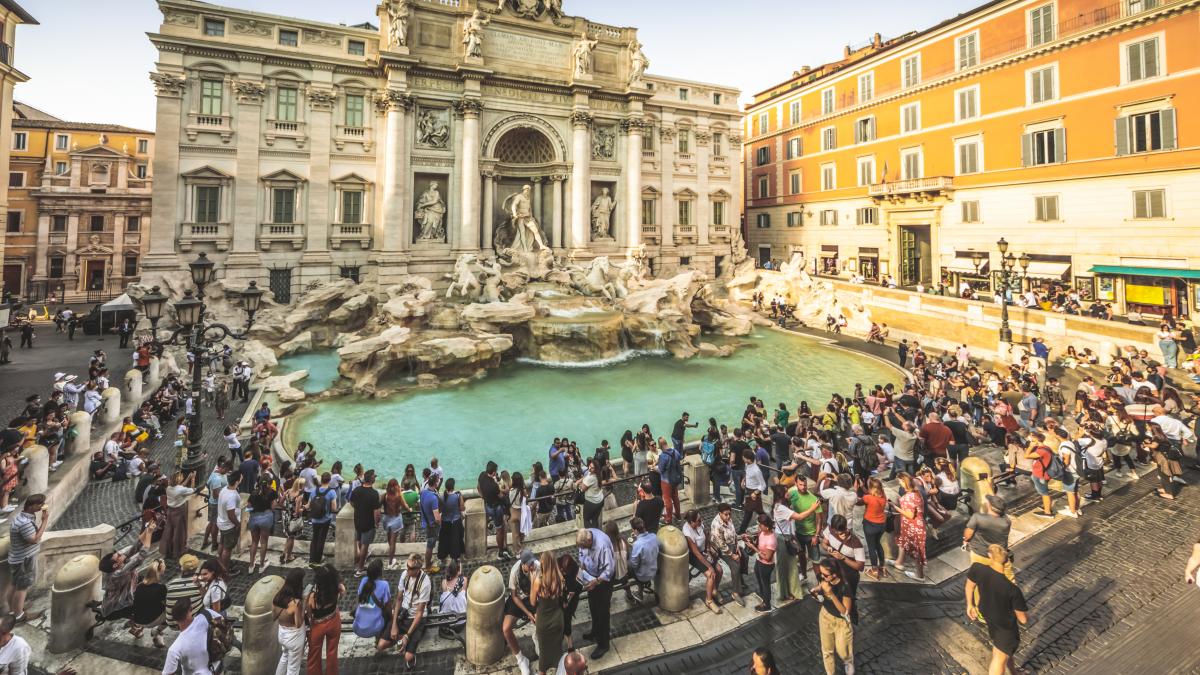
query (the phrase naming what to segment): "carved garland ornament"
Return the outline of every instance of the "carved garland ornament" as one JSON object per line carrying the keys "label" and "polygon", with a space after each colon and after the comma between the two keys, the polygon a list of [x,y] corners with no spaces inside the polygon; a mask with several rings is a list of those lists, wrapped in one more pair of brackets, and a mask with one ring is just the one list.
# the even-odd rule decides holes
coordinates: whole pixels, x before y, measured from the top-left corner
{"label": "carved garland ornament", "polygon": [[698,146],[708,146],[712,139],[712,133],[705,131],[696,131],[694,134],[695,141]]}
{"label": "carved garland ornament", "polygon": [[671,141],[675,138],[676,132],[675,127],[663,125],[660,130],[660,138],[664,141]]}
{"label": "carved garland ornament", "polygon": [[653,129],[653,124],[647,120],[636,118],[629,118],[621,120],[620,125],[622,132],[629,134],[645,134],[649,132]]}
{"label": "carved garland ornament", "polygon": [[246,19],[244,20],[234,20],[232,23],[232,31],[236,34],[240,34],[261,37],[270,37],[273,32],[273,27],[269,24],[264,23],[254,20]]}
{"label": "carved garland ornament", "polygon": [[261,104],[266,93],[266,89],[264,85],[258,82],[238,80],[234,83],[233,87],[239,103],[248,104]]}
{"label": "carved garland ornament", "polygon": [[164,73],[151,73],[150,78],[154,84],[156,91],[156,95],[162,97],[182,97],[185,89],[185,80],[183,77]]}
{"label": "carved garland ornament", "polygon": [[328,31],[312,29],[304,29],[304,40],[306,44],[314,44],[335,47],[342,45],[342,39],[340,35]]}
{"label": "carved garland ornament", "polygon": [[194,13],[189,12],[171,11],[169,10],[164,13],[164,23],[169,24],[191,27],[195,27],[198,15]]}
{"label": "carved garland ornament", "polygon": [[328,111],[332,109],[337,95],[335,91],[324,89],[318,89],[310,87],[306,93],[309,104],[313,110],[324,111]]}
{"label": "carved garland ornament", "polygon": [[741,135],[735,134],[729,135],[728,141],[730,146],[736,148],[740,147],[743,143],[743,139]]}

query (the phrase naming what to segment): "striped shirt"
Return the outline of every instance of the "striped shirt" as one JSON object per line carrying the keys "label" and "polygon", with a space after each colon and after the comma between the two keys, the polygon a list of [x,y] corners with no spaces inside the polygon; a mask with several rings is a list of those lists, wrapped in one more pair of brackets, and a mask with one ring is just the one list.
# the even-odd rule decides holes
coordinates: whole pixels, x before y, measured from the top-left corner
{"label": "striped shirt", "polygon": [[199,611],[204,591],[195,583],[195,576],[188,576],[180,576],[167,582],[166,609],[166,622],[169,628],[178,630],[178,623],[172,618],[171,611],[178,599],[185,598],[190,599],[193,615]]}
{"label": "striped shirt", "polygon": [[10,565],[22,564],[27,559],[35,557],[40,552],[40,544],[33,541],[37,533],[37,529],[34,519],[34,515],[21,510],[15,516],[10,525],[10,550],[8,556],[8,561]]}

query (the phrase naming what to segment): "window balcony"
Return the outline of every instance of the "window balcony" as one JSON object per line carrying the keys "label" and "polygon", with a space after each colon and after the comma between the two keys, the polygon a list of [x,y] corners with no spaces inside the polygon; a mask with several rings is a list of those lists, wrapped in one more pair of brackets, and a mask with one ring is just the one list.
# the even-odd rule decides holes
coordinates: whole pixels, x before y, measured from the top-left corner
{"label": "window balcony", "polygon": [[643,224],[641,227],[641,234],[642,240],[646,243],[658,244],[661,239],[661,235],[659,226],[650,224]]}
{"label": "window balcony", "polygon": [[231,223],[206,223],[184,222],[182,226],[179,242],[180,252],[190,252],[195,244],[211,244],[220,252],[228,251],[231,243]]}
{"label": "window balcony", "polygon": [[730,227],[726,225],[712,225],[710,228],[710,236],[714,239],[729,239],[731,236]]}
{"label": "window balcony", "polygon": [[306,123],[299,121],[268,120],[264,139],[267,146],[273,146],[276,140],[280,138],[289,138],[294,140],[298,148],[303,148],[307,140]]}
{"label": "window balcony", "polygon": [[370,152],[373,147],[373,142],[371,129],[366,127],[354,127],[338,125],[335,132],[334,143],[337,150],[343,151],[347,143],[358,143],[362,145],[364,152]]}
{"label": "window balcony", "polygon": [[189,141],[195,142],[201,133],[211,133],[219,135],[223,143],[229,143],[233,138],[232,117],[228,115],[205,115],[197,113],[189,113],[185,132]]}
{"label": "window balcony", "polygon": [[330,238],[331,249],[340,250],[345,242],[356,243],[365,251],[370,248],[372,237],[371,232],[373,227],[369,224],[358,224],[334,223],[332,227]]}
{"label": "window balcony", "polygon": [[259,242],[261,250],[268,251],[276,244],[291,244],[293,250],[300,250],[304,247],[305,237],[304,225],[299,223],[264,223],[260,225]]}
{"label": "window balcony", "polygon": [[953,178],[948,176],[937,176],[872,184],[868,188],[868,196],[877,199],[900,199],[908,197],[915,197],[919,199],[931,198],[946,195],[953,190]]}

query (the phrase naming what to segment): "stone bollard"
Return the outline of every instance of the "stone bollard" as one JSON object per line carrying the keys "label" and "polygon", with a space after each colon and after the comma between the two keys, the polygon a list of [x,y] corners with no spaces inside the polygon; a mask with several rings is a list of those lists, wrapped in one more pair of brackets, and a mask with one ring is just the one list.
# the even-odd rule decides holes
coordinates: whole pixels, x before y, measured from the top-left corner
{"label": "stone bollard", "polygon": [[986,461],[979,457],[971,456],[963,460],[959,470],[962,490],[970,490],[972,511],[980,512],[987,495],[995,494],[991,480],[993,474],[990,467]]}
{"label": "stone bollard", "polygon": [[334,556],[334,563],[336,568],[341,571],[348,571],[353,569],[356,549],[356,533],[354,523],[354,508],[350,503],[346,503],[336,514]]}
{"label": "stone bollard", "polygon": [[90,415],[84,412],[74,412],[69,415],[70,426],[77,430],[74,438],[67,444],[67,456],[84,456],[90,458],[91,454],[91,425],[92,419]]}
{"label": "stone bollard", "polygon": [[673,526],[661,526],[657,534],[660,551],[655,589],[659,600],[659,607],[669,612],[681,612],[690,606],[689,575],[689,547],[681,530]]}
{"label": "stone bollard", "polygon": [[709,467],[696,455],[692,455],[685,458],[682,466],[683,474],[688,485],[688,492],[693,508],[701,508],[711,503],[711,485]]}
{"label": "stone bollard", "polygon": [[260,578],[248,591],[244,603],[242,635],[242,661],[241,672],[245,675],[274,675],[280,658],[281,650],[277,633],[277,623],[274,617],[272,601],[284,583],[284,578],[272,575]]}
{"label": "stone bollard", "polygon": [[1098,362],[1099,366],[1105,368],[1111,367],[1116,357],[1119,353],[1114,343],[1110,341],[1101,341],[1097,350]]}
{"label": "stone bollard", "polygon": [[149,389],[153,390],[157,388],[161,382],[162,378],[162,364],[160,358],[151,356],[149,360],[149,364],[147,374],[147,380],[146,384]]}
{"label": "stone bollard", "polygon": [[143,386],[141,370],[131,369],[125,374],[125,390],[131,409],[139,404],[142,399],[142,392]]}
{"label": "stone bollard", "polygon": [[51,653],[60,654],[81,649],[87,641],[88,632],[94,624],[94,613],[85,605],[100,598],[101,576],[98,568],[99,560],[95,555],[81,555],[74,558],[61,568],[55,578],[51,591],[51,630],[47,649]]}
{"label": "stone bollard", "polygon": [[19,493],[23,499],[33,494],[46,493],[48,488],[50,458],[48,449],[41,445],[33,445],[23,451],[21,458],[28,460],[24,468],[25,485],[21,487]]}
{"label": "stone bollard", "polygon": [[121,421],[121,390],[114,387],[109,387],[102,392],[103,405],[102,412],[102,422],[105,424],[113,424]]}
{"label": "stone bollard", "polygon": [[7,533],[0,540],[0,614],[7,614],[9,610],[7,599],[8,592],[11,584],[11,574],[8,562],[8,556],[10,549],[10,539]]}
{"label": "stone bollard", "polygon": [[470,578],[467,591],[467,619],[465,643],[467,661],[476,666],[488,666],[495,663],[505,656],[507,650],[501,630],[505,592],[504,576],[492,565],[484,565],[475,571]]}
{"label": "stone bollard", "polygon": [[464,514],[465,558],[474,559],[485,557],[487,548],[487,515],[482,500],[477,499],[464,502],[469,505]]}

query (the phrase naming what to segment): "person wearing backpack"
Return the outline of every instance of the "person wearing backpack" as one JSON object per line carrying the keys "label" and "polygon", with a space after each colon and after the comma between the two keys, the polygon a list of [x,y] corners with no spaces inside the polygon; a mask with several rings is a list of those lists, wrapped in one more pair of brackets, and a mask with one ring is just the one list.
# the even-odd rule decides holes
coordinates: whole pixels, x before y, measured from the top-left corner
{"label": "person wearing backpack", "polygon": [[366,574],[360,581],[357,593],[356,604],[353,614],[353,631],[357,636],[373,640],[380,637],[386,624],[384,615],[391,597],[389,583],[382,578],[384,568],[382,559],[376,558],[367,565]]}
{"label": "person wearing backpack", "polygon": [[854,424],[852,428],[852,435],[849,441],[850,453],[854,460],[854,475],[861,478],[863,482],[867,481],[879,467],[879,451],[876,440],[870,435],[866,433],[860,424]]}
{"label": "person wearing backpack", "polygon": [[1046,437],[1042,432],[1036,431],[1030,434],[1030,440],[1025,451],[1025,458],[1032,460],[1031,469],[1035,491],[1041,496],[1042,509],[1034,512],[1039,516],[1052,519],[1055,515],[1052,509],[1053,499],[1050,493],[1049,483],[1052,479],[1062,481],[1064,490],[1068,495],[1069,505],[1074,497],[1075,509],[1061,509],[1060,514],[1076,514],[1078,506],[1074,491],[1076,486],[1074,477],[1067,471],[1060,454],[1052,450],[1046,443]]}
{"label": "person wearing backpack", "polygon": [[[660,453],[658,461],[658,468],[661,478],[662,497],[664,504],[664,524],[671,524],[675,516],[682,516],[678,489],[682,481],[681,461],[682,457],[681,451],[677,448],[668,446],[664,443],[660,443]],[[686,413],[682,419],[686,422]]]}
{"label": "person wearing backpack", "polygon": [[193,612],[190,600],[180,597],[169,610],[172,618],[179,626],[180,632],[168,650],[162,672],[186,675],[212,675],[213,671],[210,666],[208,647],[209,622],[203,612],[197,614]]}
{"label": "person wearing backpack", "polygon": [[312,537],[310,542],[309,561],[309,566],[314,569],[320,568],[323,560],[325,542],[338,505],[336,492],[330,485],[331,475],[328,471],[321,475],[321,482],[308,502],[307,514],[312,526]]}

